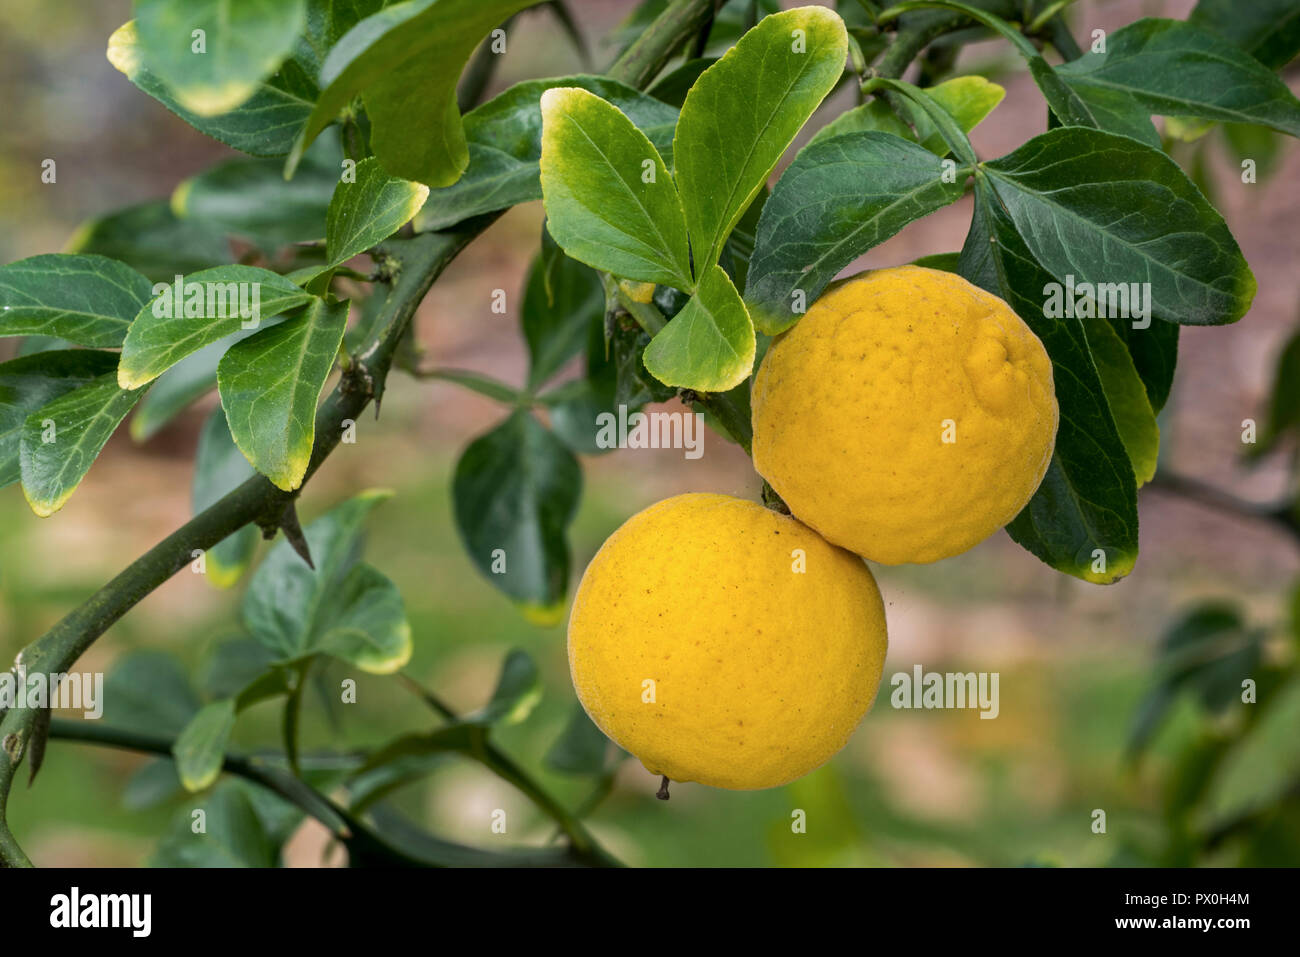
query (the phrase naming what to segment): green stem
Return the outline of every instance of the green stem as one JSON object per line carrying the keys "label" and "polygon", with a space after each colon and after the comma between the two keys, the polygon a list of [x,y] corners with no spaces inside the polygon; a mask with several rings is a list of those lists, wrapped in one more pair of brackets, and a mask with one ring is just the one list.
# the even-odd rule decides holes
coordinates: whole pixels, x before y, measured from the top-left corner
{"label": "green stem", "polygon": [[696,35],[712,12],[714,0],[673,0],[669,5],[614,62],[607,72],[610,77],[631,86],[643,88],[655,78],[677,49]]}
{"label": "green stem", "polygon": [[[607,863],[618,863],[594,839],[576,816],[568,811],[504,752],[491,743],[485,731],[478,739],[472,750],[463,752],[526,795],[544,813],[551,818],[567,837],[578,852],[601,860]],[[400,675],[403,685],[419,697],[433,710],[449,723],[457,723],[461,717],[437,695],[406,675]]]}
{"label": "green stem", "polygon": [[[263,476],[254,476],[161,541],[26,648],[18,655],[28,672],[65,673],[106,629],[176,572],[188,566],[195,550],[207,550],[250,522],[274,529],[287,504],[298,494],[283,492]],[[465,222],[454,229],[385,244],[386,251],[401,265],[384,313],[316,417],[314,446],[304,485],[341,441],[344,421],[357,419],[372,399],[378,399],[401,336],[430,286],[457,254],[497,217],[490,215]],[[32,864],[10,833],[4,813],[15,775],[31,739],[36,712],[12,707],[0,719],[0,742],[6,743],[0,755],[0,862],[14,867]]]}

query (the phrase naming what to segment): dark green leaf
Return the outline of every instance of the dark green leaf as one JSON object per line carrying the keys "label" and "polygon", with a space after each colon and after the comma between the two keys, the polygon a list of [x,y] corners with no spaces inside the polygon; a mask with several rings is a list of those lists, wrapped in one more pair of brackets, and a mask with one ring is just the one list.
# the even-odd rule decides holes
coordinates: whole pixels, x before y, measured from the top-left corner
{"label": "dark green leaf", "polygon": [[1053,114],[1066,126],[1096,127],[1096,122],[1085,102],[1065,83],[1024,35],[1001,17],[973,5],[952,0],[922,0],[891,5],[892,10],[910,10],[935,8],[960,12],[993,30],[1012,45],[1027,63],[1031,75],[1043,94]]}
{"label": "dark green leaf", "polygon": [[[140,55],[149,70],[164,81],[183,107],[202,116],[213,116],[234,110],[255,94],[261,82],[276,70],[292,48],[305,23],[305,0],[134,0]],[[195,50],[195,30],[203,31],[203,48]]]}
{"label": "dark green leaf", "polygon": [[173,194],[171,207],[182,219],[197,221],[217,230],[250,240],[269,252],[288,244],[325,239],[326,215],[332,194],[340,180],[342,153],[336,137],[322,137],[311,149],[294,178],[285,182],[280,161],[269,159],[240,158],[226,161],[182,182]]}
{"label": "dark green leaf", "polygon": [[525,410],[518,410],[493,430],[473,441],[457,463],[452,487],[457,526],[470,557],[491,582],[522,605],[526,614],[539,622],[554,623],[562,613],[570,563],[566,531],[573,518],[581,492],[582,472],[572,453]]}
{"label": "dark green leaf", "polygon": [[296,810],[268,793],[242,781],[228,780],[221,783],[198,805],[204,812],[204,829],[196,833],[191,808],[179,812],[175,822],[150,860],[152,867],[190,868],[275,867],[279,861],[280,843],[272,835],[268,824],[259,813],[257,796],[275,801],[296,815]]}
{"label": "dark green leaf", "polygon": [[1114,317],[1108,320],[1112,328],[1126,344],[1138,374],[1142,380],[1152,409],[1158,413],[1167,401],[1172,384],[1177,357],[1179,326],[1172,323],[1154,322],[1145,328],[1134,328],[1132,322],[1121,317]]}
{"label": "dark green leaf", "polygon": [[545,755],[544,762],[549,768],[563,773],[577,775],[595,775],[603,772],[608,760],[610,742],[590,718],[581,704],[575,704],[565,729]]}
{"label": "dark green leaf", "polygon": [[1276,70],[1290,62],[1300,51],[1300,5],[1293,0],[1251,0],[1250,4],[1236,0],[1200,0],[1188,19],[1191,23],[1208,29],[1232,41],[1270,69]]}
{"label": "dark green leaf", "polygon": [[104,682],[104,722],[109,726],[123,731],[159,735],[176,735],[185,727],[200,708],[200,702],[178,660],[171,655],[157,651],[132,651],[115,661],[109,669]]}
{"label": "dark green leaf", "polygon": [[200,684],[205,693],[213,697],[233,697],[268,673],[277,656],[257,639],[249,637],[224,641],[214,647],[201,670]]}
{"label": "dark green leaf", "polygon": [[372,126],[371,147],[390,174],[438,188],[456,182],[470,159],[456,99],[456,83],[473,50],[492,28],[537,0],[414,0],[381,11],[355,25],[330,51],[320,69],[321,94],[289,158],[290,171],[305,148],[360,93]]}
{"label": "dark green leaf", "polygon": [[1133,470],[1115,425],[1079,318],[1050,318],[1042,304],[1043,288],[1054,280],[1031,255],[987,182],[977,177],[975,217],[960,259],[960,275],[1007,301],[1043,343],[1051,360],[1060,416],[1053,459],[1034,497],[1006,529],[1013,539],[1053,568],[1096,583],[1110,583],[1126,575],[1135,563],[1138,550],[1136,488]]}
{"label": "dark green leaf", "polygon": [[226,749],[237,718],[234,699],[221,699],[203,706],[189,722],[173,744],[172,751],[182,785],[189,791],[199,791],[211,785],[221,773]]}
{"label": "dark green leaf", "polygon": [[0,487],[8,485],[20,478],[19,455],[20,435],[27,416],[54,399],[111,372],[116,364],[116,355],[112,352],[61,349],[31,354],[0,364]]}
{"label": "dark green leaf", "polygon": [[309,568],[284,539],[277,542],[253,576],[242,605],[243,622],[250,632],[282,661],[294,661],[319,652],[335,655],[368,672],[386,674],[400,669],[409,660],[412,648],[410,631],[399,596],[391,582],[371,566],[357,563],[362,522],[372,507],[388,497],[386,492],[365,492],[343,503],[305,527],[305,537],[316,568]]}
{"label": "dark green leaf", "polygon": [[921,147],[887,133],[861,132],[832,137],[807,146],[780,178],[760,217],[755,251],[750,263],[745,298],[758,329],[773,335],[789,328],[844,267],[909,223],[961,198],[965,176],[956,176],[946,183],[940,159]]}
{"label": "dark green leaf", "polygon": [[467,722],[485,726],[500,724],[510,725],[522,722],[532,711],[542,696],[541,676],[533,659],[527,652],[515,648],[509,653],[503,665],[496,689],[487,705],[463,719]]}
{"label": "dark green leaf", "polygon": [[223,355],[218,366],[218,388],[233,438],[248,460],[279,487],[289,492],[301,486],[314,446],[316,405],[338,353],[348,315],[348,302],[330,303],[314,298],[300,313],[235,344]]}
{"label": "dark green leaf", "polygon": [[429,190],[423,185],[390,176],[375,159],[369,158],[356,165],[354,182],[339,181],[330,202],[326,224],[328,259],[329,265],[338,265],[364,252],[392,235],[413,217],[426,200]]}
{"label": "dark green leaf", "polygon": [[262,321],[308,303],[313,297],[285,277],[258,267],[229,264],[187,275],[141,306],[122,343],[118,377],[120,387],[131,390],[147,384],[182,359],[199,350],[240,331],[258,328]]}
{"label": "dark green leaf", "polygon": [[[1040,135],[1005,157],[982,164],[986,182],[1033,256],[1057,281],[1104,286],[1126,294],[1134,283],[1150,284],[1143,298],[1155,318],[1186,324],[1217,324],[1235,321],[1245,313],[1255,293],[1255,280],[1222,218],[1169,157],[1132,139],[1096,130],[1065,127]],[[1095,303],[1103,308],[1101,289]]]}
{"label": "dark green leaf", "polygon": [[1087,338],[1087,343],[1103,386],[1116,428],[1125,446],[1134,470],[1137,486],[1141,486],[1154,477],[1159,449],[1159,431],[1155,415],[1140,377],[1124,342],[1109,323],[1094,321],[1083,325]]}
{"label": "dark green leaf", "polygon": [[62,508],[81,482],[105,444],[141,395],[141,390],[126,391],[119,388],[116,373],[108,373],[59,396],[28,415],[23,427],[20,440],[20,470],[24,494],[32,510],[41,517],[47,517]]}
{"label": "dark green leaf", "polygon": [[91,348],[114,348],[121,345],[130,322],[150,297],[150,282],[126,264],[98,255],[45,254],[0,266],[0,336],[48,335]]}
{"label": "dark green leaf", "polygon": [[140,89],[199,131],[231,147],[261,157],[283,156],[289,152],[311,113],[318,94],[317,84],[310,68],[297,58],[286,60],[277,73],[258,85],[252,95],[237,109],[214,116],[202,116],[184,107],[177,101],[164,81],[142,65],[136,21],[129,21],[110,36],[107,54],[110,63]]}
{"label": "dark green leaf", "polygon": [[[522,324],[530,355],[529,388],[535,388],[548,380],[584,347],[591,324],[603,317],[605,302],[602,282],[591,268],[559,252],[551,262],[536,258],[528,275],[522,310]],[[543,243],[549,242],[549,234],[544,232]]]}
{"label": "dark green leaf", "polygon": [[124,262],[154,282],[172,281],[177,274],[185,274],[214,265],[232,261],[230,245],[222,235],[205,224],[177,219],[167,201],[157,201],[124,208],[100,218],[89,220],[78,227],[67,247],[69,253],[98,254]]}
{"label": "dark green leaf", "polygon": [[585,88],[620,109],[648,138],[668,164],[671,160],[672,141],[678,111],[630,87],[604,77],[580,75],[519,83],[465,115],[463,122],[469,150],[469,165],[463,176],[452,186],[432,190],[423,209],[417,214],[415,224],[418,231],[442,230],[469,217],[542,198],[539,170],[542,128],[541,95],[553,87]]}
{"label": "dark green leaf", "polygon": [[[217,407],[209,416],[200,435],[195,461],[195,469],[191,495],[193,513],[199,514],[256,473],[235,445],[228,428],[223,410]],[[251,562],[259,536],[258,528],[250,523],[207,550],[204,563],[206,577],[217,587],[229,587],[237,581]]]}
{"label": "dark green leaf", "polygon": [[[1081,96],[1090,101],[1093,90],[1106,105],[1129,103],[1128,112],[1137,113],[1143,120],[1151,114],[1263,125],[1294,136],[1300,135],[1300,103],[1281,80],[1253,58],[1227,44],[1219,36],[1181,21],[1151,18],[1137,21],[1106,37],[1106,53],[1089,53],[1058,68],[1057,73]],[[1115,132],[1129,132],[1124,126],[1117,126]]]}

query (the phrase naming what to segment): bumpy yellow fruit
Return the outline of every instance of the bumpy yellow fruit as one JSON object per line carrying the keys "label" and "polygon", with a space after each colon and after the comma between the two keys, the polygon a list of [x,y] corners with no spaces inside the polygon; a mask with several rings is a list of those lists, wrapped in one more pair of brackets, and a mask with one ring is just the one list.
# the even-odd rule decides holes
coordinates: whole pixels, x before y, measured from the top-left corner
{"label": "bumpy yellow fruit", "polygon": [[1041,342],[1005,302],[951,273],[905,265],[857,275],[831,287],[767,353],[753,386],[753,464],[797,517],[833,543],[882,564],[931,562],[966,551],[1007,524],[1028,502],[1044,476],[1052,456],[1058,419],[1051,364]]}
{"label": "bumpy yellow fruit", "polygon": [[729,789],[757,789],[783,785],[822,765],[842,747],[872,703],[881,677],[887,642],[883,605],[873,577],[861,559],[831,545],[798,521],[750,502],[715,494],[686,494],[667,499],[635,515],[610,537],[589,564],[577,591],[568,634],[570,670],[577,695],[595,724],[655,774]]}

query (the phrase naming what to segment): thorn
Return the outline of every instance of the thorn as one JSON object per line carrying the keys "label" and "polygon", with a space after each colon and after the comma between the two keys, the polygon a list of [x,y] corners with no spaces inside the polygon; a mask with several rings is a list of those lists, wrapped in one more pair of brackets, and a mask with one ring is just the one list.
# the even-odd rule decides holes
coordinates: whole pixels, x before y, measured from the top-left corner
{"label": "thorn", "polygon": [[50,729],[51,713],[50,708],[37,708],[33,722],[28,753],[29,776],[28,783],[28,789],[32,786],[43,763]]}
{"label": "thorn", "polygon": [[661,800],[666,801],[670,799],[669,790],[670,779],[666,775],[662,777],[661,785],[659,789],[656,793],[656,797]]}
{"label": "thorn", "polygon": [[294,550],[305,562],[309,567],[315,570],[314,562],[311,557],[308,545],[297,515],[294,500],[290,499],[280,517],[278,524],[283,531],[286,539]]}

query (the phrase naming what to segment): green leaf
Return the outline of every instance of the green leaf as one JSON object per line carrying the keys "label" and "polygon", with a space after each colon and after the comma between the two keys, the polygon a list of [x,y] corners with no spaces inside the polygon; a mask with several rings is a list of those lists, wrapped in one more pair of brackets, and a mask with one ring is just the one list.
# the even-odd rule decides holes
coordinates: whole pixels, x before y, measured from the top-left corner
{"label": "green leaf", "polygon": [[19,453],[21,431],[28,416],[51,401],[97,379],[112,371],[116,363],[116,355],[110,352],[60,349],[27,355],[0,364],[0,488],[9,485],[20,478]]}
{"label": "green leaf", "polygon": [[471,559],[493,584],[519,603],[529,617],[540,623],[554,623],[563,609],[570,562],[566,532],[574,516],[581,491],[582,472],[573,454],[526,410],[517,410],[497,427],[473,441],[458,460],[453,481],[453,499],[456,524]]}
{"label": "green leaf", "polygon": [[145,442],[170,422],[194,401],[216,388],[218,362],[229,347],[253,331],[240,330],[185,357],[157,378],[138,406],[129,426],[132,437],[138,442]]}
{"label": "green leaf", "polygon": [[[612,451],[600,442],[599,415],[606,412],[618,416],[618,362],[620,357],[634,364],[645,380],[670,394],[675,393],[655,381],[639,364],[650,337],[638,329],[634,332],[615,329],[617,343],[606,340],[603,310],[601,315],[593,318],[587,330],[584,378],[557,387],[541,396],[540,401],[548,407],[551,429],[571,449],[579,454],[597,455]],[[643,402],[634,397],[631,402],[624,401],[624,415],[639,410]]]}
{"label": "green leaf", "polygon": [[1293,333],[1279,352],[1269,400],[1269,411],[1267,428],[1259,440],[1257,454],[1261,454],[1271,449],[1281,436],[1294,429],[1300,422],[1300,333]]}
{"label": "green leaf", "polygon": [[[605,306],[604,289],[594,270],[558,252],[550,262],[541,257],[535,260],[528,275],[522,308],[522,326],[530,354],[529,389],[535,388],[548,380],[585,347],[590,326],[603,318]],[[551,240],[544,230],[543,244]]]}
{"label": "green leaf", "polygon": [[313,146],[294,179],[285,182],[280,161],[269,159],[237,158],[219,164],[182,182],[172,194],[171,207],[180,218],[200,222],[211,228],[252,241],[268,252],[285,245],[324,239],[328,206],[340,177],[342,153],[336,137],[324,137]]}
{"label": "green leaf", "polygon": [[1025,508],[1006,528],[1012,539],[1056,570],[1096,583],[1110,583],[1126,575],[1135,565],[1138,547],[1138,522],[1134,471],[1116,427],[1079,317],[1051,317],[1043,307],[1043,289],[1055,280],[1034,258],[987,181],[976,177],[976,213],[960,259],[960,275],[1007,301],[1043,343],[1053,364],[1053,377],[1060,415],[1054,455],[1042,483]]}
{"label": "green leaf", "polygon": [[723,242],[764,184],[794,137],[842,75],[847,55],[847,34],[841,18],[823,7],[804,7],[766,17],[696,81],[683,104],[674,141],[674,172],[692,244],[697,275],[717,262]]}
{"label": "green leaf", "polygon": [[429,191],[426,186],[390,176],[373,157],[356,165],[354,182],[339,181],[330,202],[326,224],[328,263],[332,267],[366,251],[393,234],[412,218],[425,202]]}
{"label": "green leaf", "polygon": [[[956,77],[927,88],[926,93],[947,112],[965,133],[970,133],[1003,100],[1006,91],[1003,87],[980,76],[963,76]],[[949,152],[945,139],[923,112],[915,112],[912,119],[923,147],[941,157]]]}
{"label": "green leaf", "polygon": [[402,598],[395,584],[373,566],[361,564],[350,569],[326,599],[317,635],[312,640],[319,650],[354,665],[364,671],[375,674],[392,674],[402,669],[409,661],[413,650],[412,637]]}
{"label": "green leaf", "polygon": [[391,493],[370,490],[346,501],[309,524],[303,532],[316,568],[310,568],[284,539],[277,542],[252,577],[242,605],[243,620],[250,633],[282,661],[295,661],[319,652],[337,656],[370,673],[388,674],[401,669],[409,660],[412,650],[410,631],[398,593],[391,582],[371,566],[357,563],[362,524],[369,511]]}
{"label": "green leaf", "polygon": [[653,339],[644,354],[645,368],[657,379],[667,385],[702,392],[723,392],[737,385],[749,375],[753,367],[756,345],[754,328],[744,304],[730,279],[719,266],[714,265],[703,275],[698,291],[685,306]]}
{"label": "green leaf", "polygon": [[1160,436],[1156,418],[1142,381],[1124,342],[1108,322],[1091,321],[1083,324],[1094,363],[1103,386],[1114,422],[1127,451],[1139,488],[1154,476],[1158,457]]}
{"label": "green leaf", "polygon": [[[908,117],[905,123],[884,99],[874,98],[867,103],[842,113],[815,134],[809,145],[830,137],[852,132],[876,131],[890,133],[905,139],[919,142],[923,147],[939,156],[947,156],[951,151],[944,136],[924,110],[901,98],[897,101]],[[946,112],[964,133],[969,133],[1002,101],[1006,89],[980,76],[961,76],[925,89],[925,93]]]}
{"label": "green leaf", "polygon": [[109,727],[123,731],[157,735],[175,735],[181,732],[202,706],[180,662],[172,655],[160,651],[134,650],[115,660],[106,675],[104,685],[104,711],[102,719]]}
{"label": "green leaf", "polygon": [[297,809],[266,791],[239,780],[231,779],[220,782],[205,798],[201,806],[205,815],[205,829],[195,833],[191,808],[181,810],[149,862],[150,866],[168,868],[269,868],[280,864],[280,848],[287,835],[273,834],[265,804],[275,802],[279,816],[289,816],[295,823],[302,817]]}
{"label": "green leaf", "polygon": [[283,156],[290,152],[313,109],[318,93],[314,72],[297,57],[285,61],[277,73],[257,85],[252,95],[237,109],[214,116],[202,116],[180,104],[164,81],[143,65],[137,23],[133,19],[117,29],[109,39],[107,54],[110,63],[136,86],[197,130],[231,147],[250,154],[264,157]]}
{"label": "green leaf", "polygon": [[[256,473],[235,445],[228,428],[222,408],[215,408],[209,416],[200,435],[195,461],[195,471],[191,490],[192,510],[196,515],[215,503]],[[207,550],[205,554],[205,573],[209,581],[221,588],[230,587],[238,580],[251,562],[259,536],[258,528],[250,523]]]}
{"label": "green leaf", "polygon": [[118,373],[119,384],[126,390],[144,386],[186,356],[242,330],[257,328],[263,320],[310,302],[313,297],[291,281],[275,273],[253,266],[232,265],[215,267],[182,277],[141,307],[124,339]]}
{"label": "green leaf", "polygon": [[130,811],[139,811],[151,809],[172,801],[185,793],[180,785],[174,762],[169,758],[158,758],[141,765],[130,775],[122,789],[121,801],[124,808]]}
{"label": "green leaf", "polygon": [[232,261],[230,246],[223,236],[206,224],[178,219],[166,201],[157,201],[124,208],[100,218],[88,220],[79,226],[64,251],[68,253],[97,254],[124,262],[154,282],[174,280],[173,276]]}
{"label": "green leaf", "polygon": [[1117,316],[1108,320],[1112,329],[1126,345],[1136,370],[1144,385],[1148,400],[1154,412],[1159,413],[1167,401],[1172,384],[1176,363],[1180,327],[1172,323],[1156,322],[1145,328],[1135,328],[1129,320]]}
{"label": "green leaf", "polygon": [[244,637],[221,642],[214,647],[204,662],[200,672],[199,685],[206,694],[213,697],[234,697],[272,671],[277,656],[256,638]]}
{"label": "green leaf", "polygon": [[1009,155],[981,165],[986,180],[1036,260],[1060,282],[1073,275],[1075,285],[1149,283],[1149,296],[1142,296],[1154,317],[1183,324],[1219,324],[1236,321],[1246,312],[1255,293],[1255,280],[1227,226],[1173,160],[1162,153],[1125,137],[1096,130],[1064,127],[1037,136]]}
{"label": "green leaf", "polygon": [[193,717],[173,744],[172,752],[182,785],[190,792],[204,790],[220,776],[226,749],[236,721],[236,708],[234,699],[223,699],[206,704]]}
{"label": "green leaf", "polygon": [[1096,122],[1087,105],[1062,79],[1046,61],[1031,42],[1018,30],[1000,17],[972,5],[954,0],[919,0],[892,5],[890,9],[896,11],[927,9],[942,9],[960,12],[993,30],[1010,43],[1027,63],[1031,76],[1039,87],[1052,112],[1064,126],[1096,127]]}
{"label": "green leaf", "polygon": [[1202,821],[1196,823],[1207,829],[1247,814],[1267,813],[1281,805],[1294,803],[1289,797],[1300,774],[1300,737],[1294,732],[1300,721],[1300,682],[1294,679],[1279,689],[1274,701],[1244,737],[1240,745],[1223,762],[1210,788]]}
{"label": "green leaf", "polygon": [[[135,0],[140,54],[148,68],[167,84],[183,107],[205,117],[226,113],[249,100],[262,80],[275,71],[291,50],[305,23],[305,0]],[[196,50],[194,32],[203,31],[202,46]]]}
{"label": "green leaf", "polygon": [[569,720],[560,736],[545,755],[544,762],[550,769],[567,774],[588,776],[602,773],[606,768],[611,743],[590,718],[581,704],[577,703],[573,708]]}
{"label": "green leaf", "polygon": [[464,722],[487,726],[499,724],[509,725],[518,724],[527,718],[541,698],[543,691],[540,673],[531,656],[523,650],[514,649],[508,655],[503,665],[496,689],[487,705],[465,718]]}
{"label": "green leaf", "polygon": [[453,185],[431,191],[428,201],[415,220],[417,231],[440,230],[473,216],[542,198],[539,170],[543,121],[539,99],[547,89],[562,87],[586,89],[617,107],[648,137],[666,163],[671,162],[672,141],[678,110],[621,83],[601,76],[580,75],[522,82],[464,115],[464,130],[468,141],[469,163],[464,175]]}
{"label": "green leaf", "polygon": [[804,150],[827,139],[850,133],[874,131],[891,134],[904,139],[915,141],[915,132],[899,116],[883,98],[873,98],[866,103],[841,113],[813,135]]}
{"label": "green leaf", "polygon": [[718,61],[715,57],[700,57],[688,60],[675,69],[663,75],[653,83],[647,91],[650,96],[678,110],[682,106],[689,91],[702,73]]}
{"label": "green leaf", "polygon": [[693,288],[690,253],[682,207],[664,162],[646,136],[616,107],[582,88],[551,88],[541,98],[543,125],[540,171],[549,232],[571,258],[626,278]]}
{"label": "green leaf", "polygon": [[493,27],[539,0],[413,0],[387,8],[361,21],[338,41],[321,65],[321,94],[288,160],[288,171],[292,171],[306,146],[360,93],[372,128],[370,142],[375,154],[392,175],[438,187],[453,184],[465,170],[470,158],[456,100],[456,83],[474,49]]}
{"label": "green leaf", "polygon": [[[1300,103],[1281,80],[1260,63],[1212,33],[1181,21],[1153,18],[1140,20],[1106,37],[1106,53],[1089,53],[1056,69],[1059,75],[1081,96],[1088,100],[1094,90],[1109,104],[1121,104],[1144,119],[1152,114],[1261,125],[1295,136],[1300,136]],[[1128,132],[1120,126],[1115,132]]]}
{"label": "green leaf", "polygon": [[1276,70],[1290,62],[1300,51],[1300,6],[1292,0],[1253,0],[1248,5],[1236,0],[1200,0],[1188,19],[1190,23],[1210,30],[1232,41],[1271,70]]}
{"label": "green leaf", "polygon": [[126,391],[119,389],[116,373],[108,373],[54,399],[27,416],[20,439],[20,469],[24,494],[31,508],[38,516],[47,517],[62,508],[81,482],[106,442],[139,398],[141,391]]}
{"label": "green leaf", "polygon": [[302,485],[314,444],[316,404],[335,361],[348,317],[348,303],[314,299],[297,314],[236,344],[227,351],[218,364],[218,389],[234,441],[249,461],[280,488],[290,492]]}
{"label": "green leaf", "polygon": [[772,336],[791,327],[838,273],[860,255],[901,230],[905,225],[961,198],[965,174],[946,182],[940,159],[927,150],[886,132],[849,133],[816,142],[803,149],[779,180],[760,217],[754,254],[750,262],[745,298],[758,329]]}
{"label": "green leaf", "polygon": [[97,255],[44,254],[0,266],[0,336],[48,335],[91,348],[114,348],[121,345],[131,320],[150,297],[150,283],[145,277],[123,263]]}

